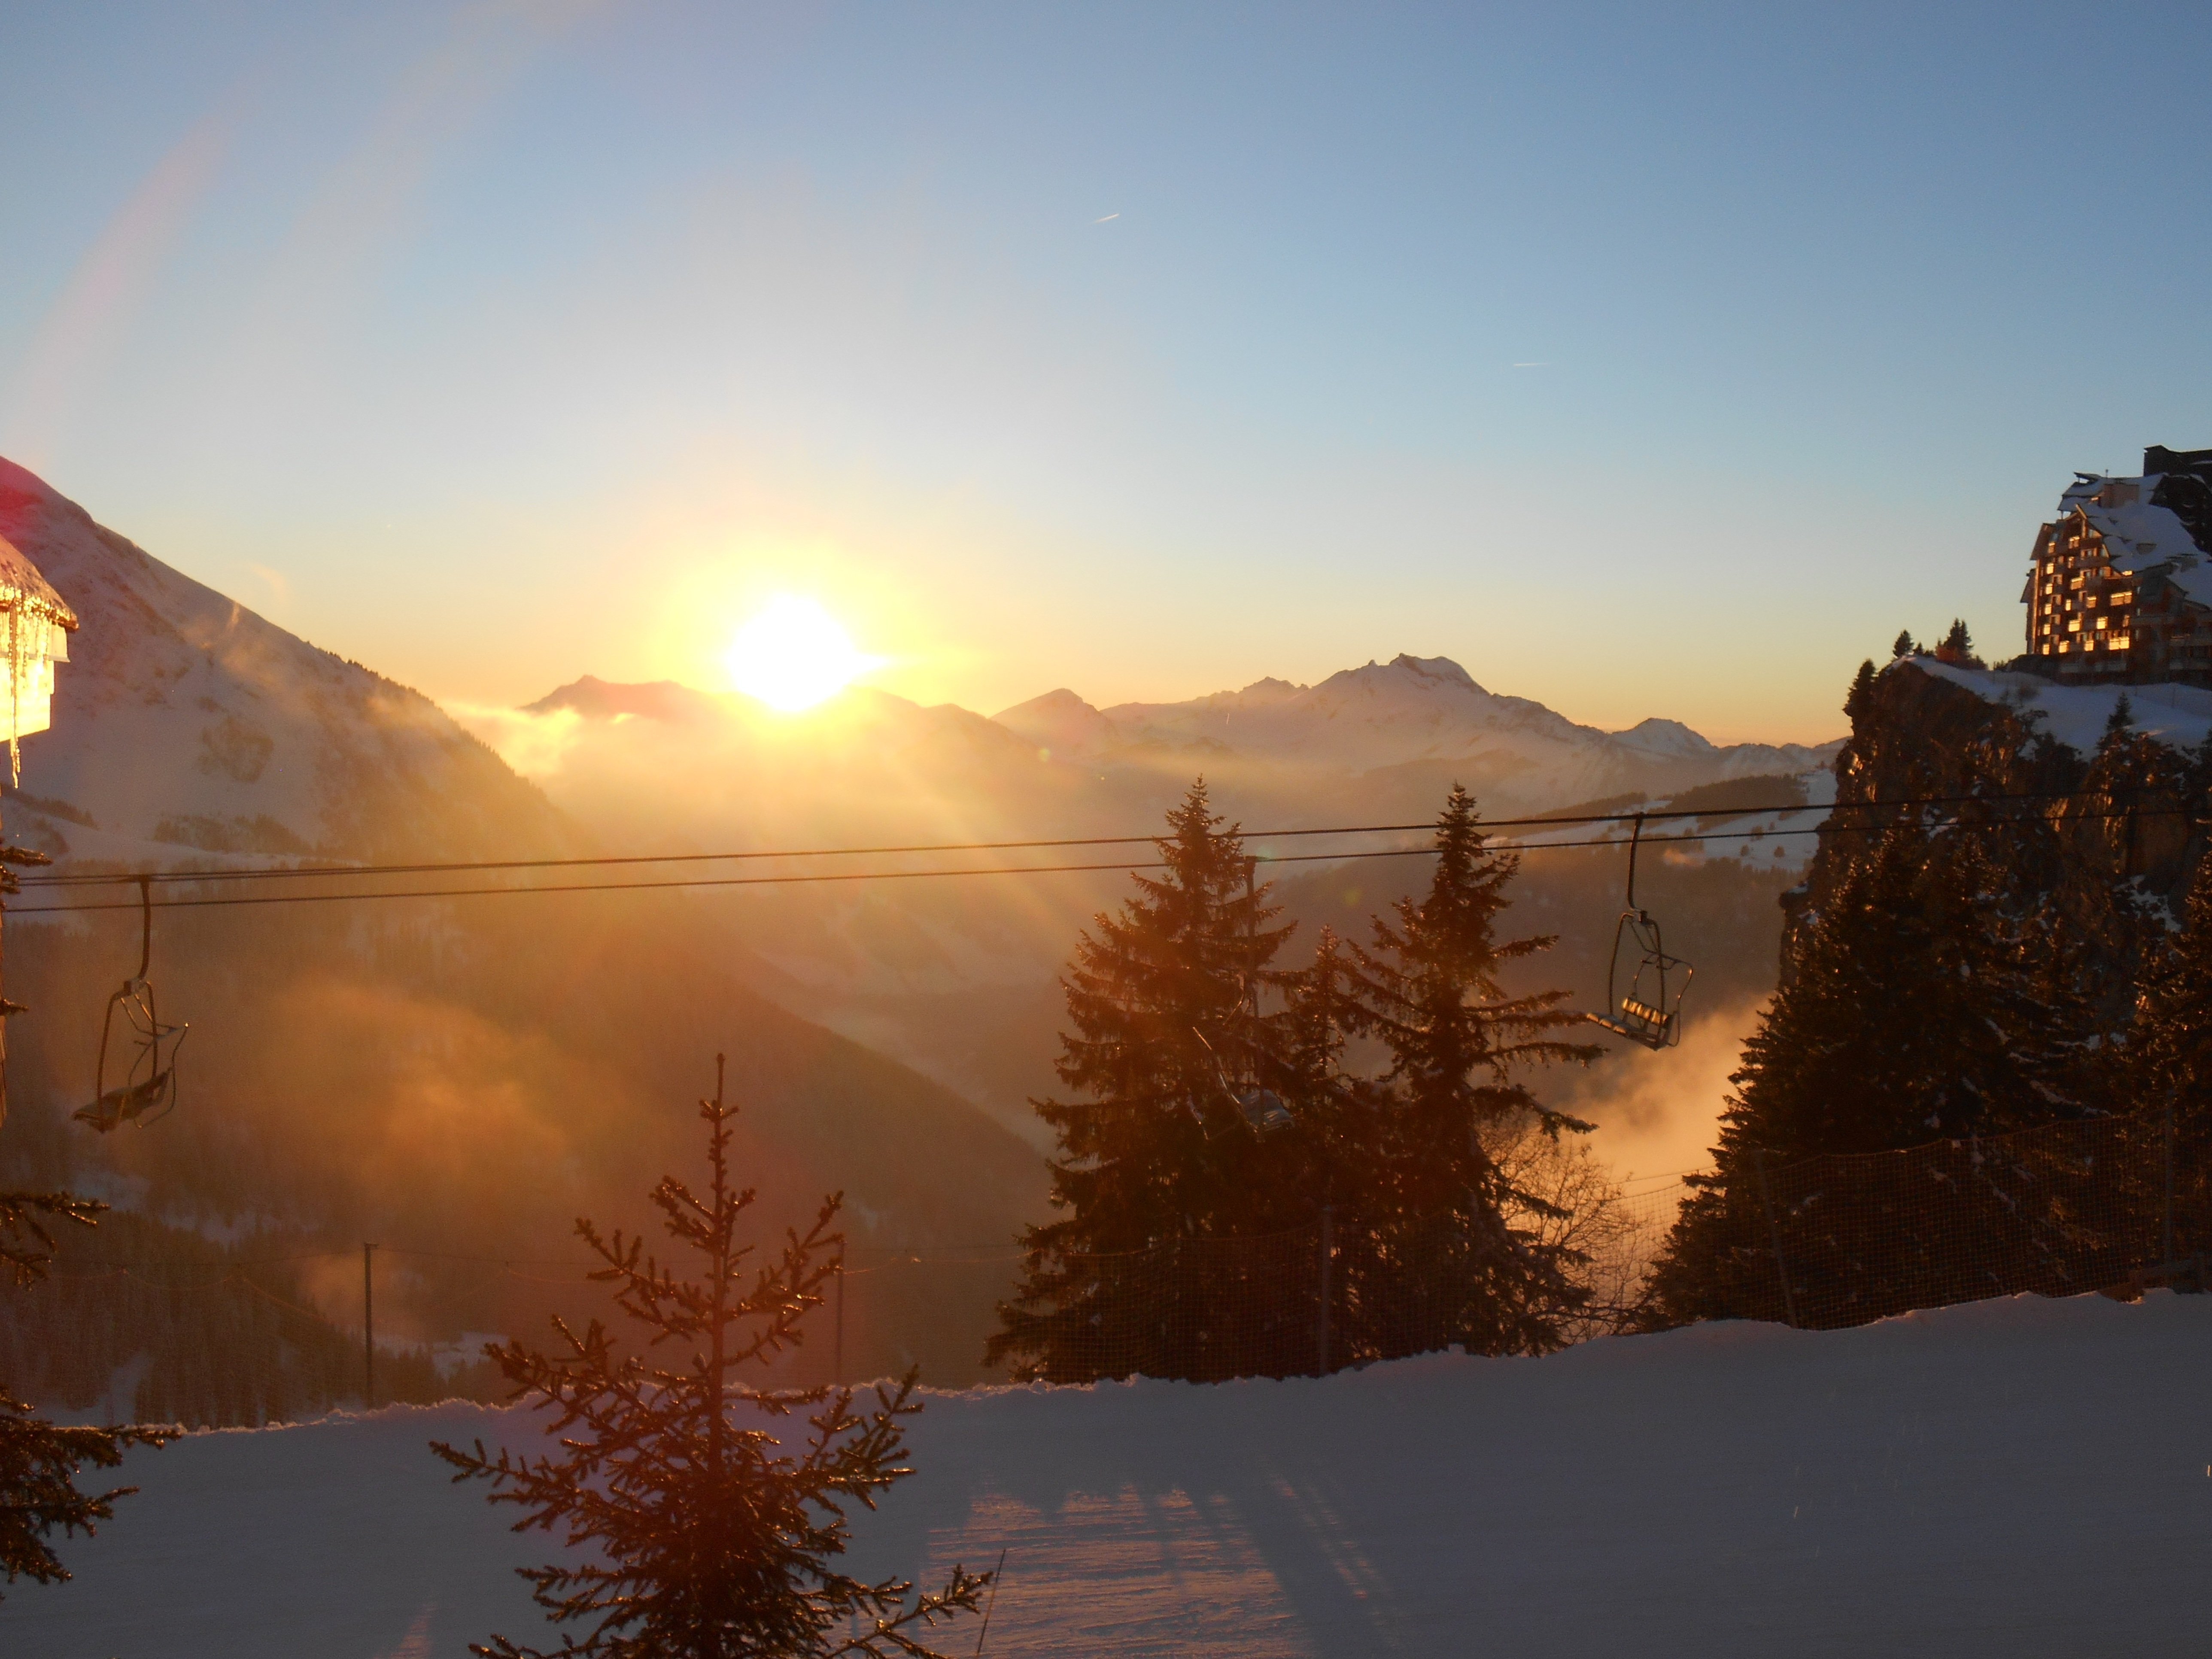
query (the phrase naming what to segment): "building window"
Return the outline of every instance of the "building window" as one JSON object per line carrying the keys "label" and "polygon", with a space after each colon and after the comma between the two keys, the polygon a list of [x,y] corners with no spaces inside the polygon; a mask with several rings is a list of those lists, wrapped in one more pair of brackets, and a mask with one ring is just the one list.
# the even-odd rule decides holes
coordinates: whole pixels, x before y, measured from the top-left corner
{"label": "building window", "polygon": [[2107,649],[2116,651],[2130,649],[2130,635],[2120,634],[2108,637],[2107,643]]}

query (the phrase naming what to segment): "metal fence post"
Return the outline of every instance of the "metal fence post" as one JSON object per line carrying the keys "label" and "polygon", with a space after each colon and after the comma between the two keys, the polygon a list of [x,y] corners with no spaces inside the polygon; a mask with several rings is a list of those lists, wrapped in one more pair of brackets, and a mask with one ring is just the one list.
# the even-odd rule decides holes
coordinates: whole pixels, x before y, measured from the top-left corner
{"label": "metal fence post", "polygon": [[1326,1376],[1330,1369],[1333,1246],[1333,1206],[1323,1206],[1321,1214],[1318,1271],[1319,1294],[1316,1326],[1317,1357],[1317,1376]]}
{"label": "metal fence post", "polygon": [[373,1254],[374,1244],[364,1242],[362,1248],[364,1302],[364,1410],[375,1410],[374,1344],[373,1301]]}
{"label": "metal fence post", "polygon": [[1753,1156],[1759,1182],[1763,1207],[1768,1224],[1772,1250],[1782,1289],[1786,1322],[1792,1328],[1796,1328],[1798,1322],[1778,1221],[1772,1204],[1765,1148],[1754,1149]]}

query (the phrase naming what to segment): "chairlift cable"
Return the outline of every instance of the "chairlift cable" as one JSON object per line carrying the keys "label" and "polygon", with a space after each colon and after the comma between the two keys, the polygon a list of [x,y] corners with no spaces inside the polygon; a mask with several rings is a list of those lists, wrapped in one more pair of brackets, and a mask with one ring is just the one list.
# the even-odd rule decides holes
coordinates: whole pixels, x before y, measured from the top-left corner
{"label": "chairlift cable", "polygon": [[[948,853],[1008,851],[1133,845],[1159,841],[1157,832],[1124,836],[1014,841],[720,851],[713,853],[584,856],[573,858],[359,865],[335,864],[264,869],[60,873],[21,877],[24,887],[360,877]],[[1885,801],[1818,804],[1802,802],[1610,813],[1547,815],[1482,821],[1485,832],[1632,822],[1789,816],[1803,813],[2110,796],[2111,790],[2063,790],[1902,799]],[[1437,825],[1428,822],[1237,831],[1248,842],[1313,837],[1431,832]],[[1775,830],[1769,835],[1805,832]]]}
{"label": "chairlift cable", "polygon": [[[1139,871],[1168,868],[1164,860],[1067,864],[797,873],[740,877],[688,877],[653,881],[544,884],[299,894],[246,895],[9,907],[13,916],[148,908],[229,907],[359,901],[731,888],[888,880]],[[1844,824],[1829,823],[1792,829],[1709,830],[1644,838],[1670,846],[1807,836],[1999,830],[2054,820],[2022,815],[1978,823]],[[264,875],[307,876],[342,880],[400,872],[397,869],[358,866],[276,872],[143,872],[60,878],[89,884],[166,882],[216,883]],[[1305,854],[1255,854],[1249,856],[1261,864],[1342,863],[1384,858],[1434,856],[1434,846]],[[746,854],[646,858],[418,866],[425,872],[611,865],[773,855]],[[2087,797],[2106,792],[2074,791],[2029,796],[1930,798],[1925,800],[1855,803],[1828,808],[1789,807],[1786,811],[1843,811],[1968,801]],[[1500,841],[1488,850],[1517,854],[1621,846],[1617,837],[1601,836],[1561,842]],[[2140,816],[2195,815],[2195,807],[2123,809],[2069,815],[2069,822]],[[1621,814],[1575,820],[1498,820],[1480,825],[1486,833],[1514,824],[1616,822],[1634,815]],[[1292,835],[1364,833],[1348,829],[1250,834],[1246,839],[1284,838]],[[1709,817],[1720,815],[1710,811],[1645,815],[1650,817]],[[1435,828],[1431,824],[1377,827],[1371,833]],[[985,850],[995,844],[980,843],[943,850]],[[860,852],[864,849],[817,849],[817,854]],[[1156,836],[1113,838],[1119,843],[1152,839]]]}

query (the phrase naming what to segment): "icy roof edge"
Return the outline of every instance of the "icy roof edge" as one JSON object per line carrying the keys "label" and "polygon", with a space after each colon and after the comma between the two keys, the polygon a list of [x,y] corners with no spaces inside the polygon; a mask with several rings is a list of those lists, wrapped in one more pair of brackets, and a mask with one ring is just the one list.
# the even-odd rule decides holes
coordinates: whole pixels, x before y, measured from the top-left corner
{"label": "icy roof edge", "polygon": [[21,609],[43,613],[48,620],[73,633],[80,627],[77,617],[23,552],[3,537],[0,537],[0,611]]}

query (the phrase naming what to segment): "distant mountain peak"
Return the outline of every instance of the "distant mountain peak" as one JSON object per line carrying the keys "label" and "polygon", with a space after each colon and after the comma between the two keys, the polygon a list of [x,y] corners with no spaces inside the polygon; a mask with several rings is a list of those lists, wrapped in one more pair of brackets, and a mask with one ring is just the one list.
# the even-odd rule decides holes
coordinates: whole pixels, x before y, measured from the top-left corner
{"label": "distant mountain peak", "polygon": [[1404,671],[1428,679],[1458,684],[1480,693],[1483,689],[1462,666],[1451,659],[1442,657],[1422,659],[1401,653],[1387,665],[1391,669]]}
{"label": "distant mountain peak", "polygon": [[1095,754],[1119,741],[1121,734],[1114,721],[1069,689],[1060,688],[1004,710],[993,718],[996,723],[1048,753],[1066,758]]}
{"label": "distant mountain peak", "polygon": [[720,701],[710,694],[672,680],[634,684],[611,683],[586,673],[524,708],[523,713],[541,715],[568,710],[586,720],[611,720],[626,714],[677,724],[714,719],[724,711]]}
{"label": "distant mountain peak", "polygon": [[1649,718],[1627,729],[1612,734],[1617,740],[1656,755],[1676,757],[1710,756],[1717,752],[1716,744],[1680,721],[1668,719]]}

